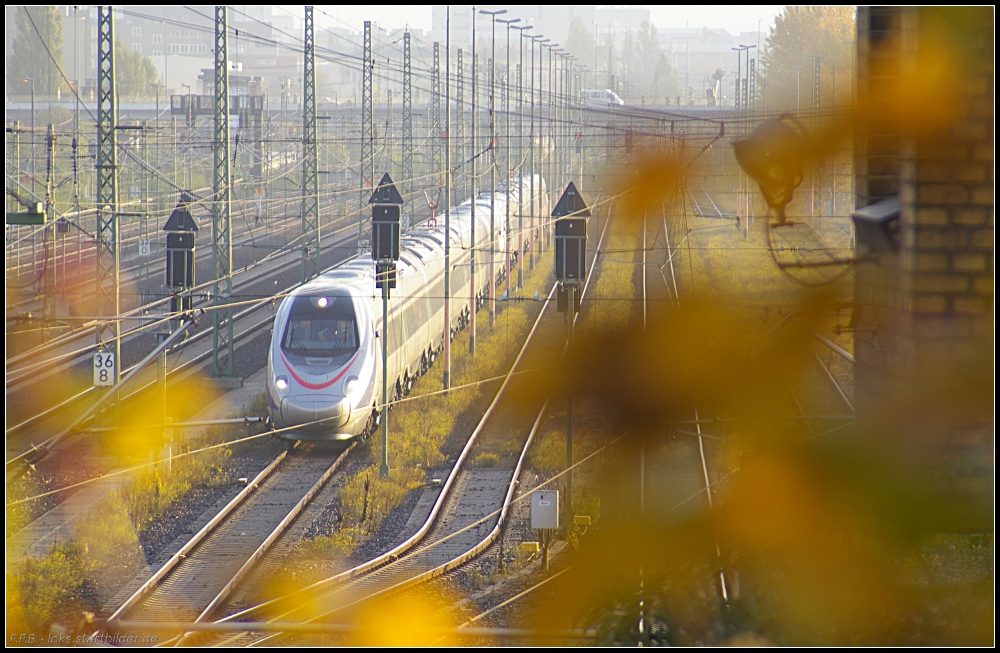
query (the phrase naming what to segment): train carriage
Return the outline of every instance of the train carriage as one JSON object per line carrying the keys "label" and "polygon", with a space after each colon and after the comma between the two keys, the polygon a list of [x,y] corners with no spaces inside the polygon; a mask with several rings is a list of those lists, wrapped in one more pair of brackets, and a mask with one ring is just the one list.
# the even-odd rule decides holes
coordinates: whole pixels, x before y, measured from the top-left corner
{"label": "train carriage", "polygon": [[[407,392],[414,379],[428,369],[444,342],[444,225],[418,227],[402,234],[396,286],[389,299],[388,324],[382,325],[381,292],[374,287],[375,264],[365,253],[356,257],[293,290],[281,303],[276,313],[268,357],[267,392],[270,420],[284,438],[342,440],[365,434],[377,424],[381,382],[381,337],[387,338],[387,372],[394,396]],[[471,309],[469,279],[472,208],[470,199],[451,210],[451,291],[450,338],[468,321]],[[491,247],[489,231],[491,192],[481,192],[476,199],[476,250],[483,253],[506,251],[505,215],[508,200],[514,217],[521,208],[527,213],[531,177],[520,177],[519,183],[495,191],[495,247]],[[476,258],[476,302],[486,299],[490,283],[498,283],[505,268],[500,255],[496,264],[497,277],[489,280],[489,253]],[[535,176],[536,198],[546,198],[544,181]]]}

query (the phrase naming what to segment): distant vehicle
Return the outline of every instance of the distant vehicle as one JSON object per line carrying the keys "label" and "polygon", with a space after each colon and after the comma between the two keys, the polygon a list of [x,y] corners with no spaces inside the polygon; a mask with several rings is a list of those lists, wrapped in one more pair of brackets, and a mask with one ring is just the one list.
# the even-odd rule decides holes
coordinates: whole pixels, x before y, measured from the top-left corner
{"label": "distant vehicle", "polygon": [[581,95],[587,105],[598,107],[621,106],[625,105],[624,101],[615,93],[609,89],[585,89]]}

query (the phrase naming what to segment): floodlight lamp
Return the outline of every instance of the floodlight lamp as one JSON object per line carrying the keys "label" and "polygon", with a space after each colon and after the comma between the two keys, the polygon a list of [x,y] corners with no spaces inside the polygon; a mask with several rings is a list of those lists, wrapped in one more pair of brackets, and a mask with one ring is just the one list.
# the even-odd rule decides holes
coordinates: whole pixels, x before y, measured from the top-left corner
{"label": "floodlight lamp", "polygon": [[763,121],[745,138],[735,141],[733,147],[736,158],[741,167],[758,183],[767,204],[777,212],[780,226],[786,224],[785,208],[792,199],[794,190],[803,181],[808,137],[802,124],[788,113],[779,118]]}

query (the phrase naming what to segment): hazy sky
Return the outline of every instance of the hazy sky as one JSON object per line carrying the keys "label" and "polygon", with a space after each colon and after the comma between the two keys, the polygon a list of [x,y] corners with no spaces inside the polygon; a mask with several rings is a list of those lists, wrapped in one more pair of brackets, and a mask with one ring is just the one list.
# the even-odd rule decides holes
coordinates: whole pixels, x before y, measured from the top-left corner
{"label": "hazy sky", "polygon": [[[756,31],[760,27],[762,40],[766,37],[775,17],[784,6],[747,6],[737,5],[721,6],[685,5],[677,6],[654,5],[649,7],[653,24],[658,27],[721,27],[733,33],[744,31]],[[360,30],[364,20],[375,20],[385,27],[391,29],[408,25],[414,28],[431,29],[431,5],[380,5],[376,11],[373,6],[331,6],[317,6],[317,23],[331,26],[335,24]]]}
{"label": "hazy sky", "polygon": [[649,6],[652,23],[658,27],[721,27],[734,34],[743,31],[755,31],[759,28],[762,33],[762,41],[766,36],[776,16],[785,6],[747,6],[737,5],[725,6],[703,5],[681,5],[677,6],[663,5]]}

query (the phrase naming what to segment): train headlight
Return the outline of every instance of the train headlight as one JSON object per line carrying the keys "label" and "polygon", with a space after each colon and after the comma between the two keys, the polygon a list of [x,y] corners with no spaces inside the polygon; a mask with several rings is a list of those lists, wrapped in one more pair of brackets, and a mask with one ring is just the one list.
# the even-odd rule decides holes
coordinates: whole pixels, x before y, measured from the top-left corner
{"label": "train headlight", "polygon": [[283,375],[280,375],[275,378],[275,385],[280,393],[284,394],[288,391],[289,387],[289,381],[287,377]]}
{"label": "train headlight", "polygon": [[345,380],[343,386],[343,391],[345,396],[349,395],[355,391],[358,387],[359,381],[358,377],[354,376],[348,376]]}

